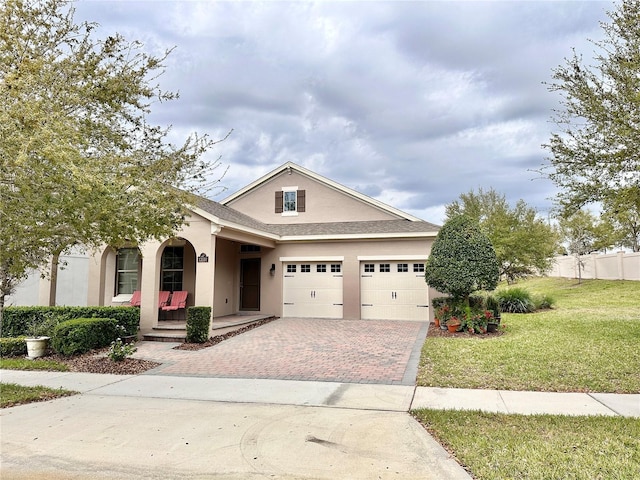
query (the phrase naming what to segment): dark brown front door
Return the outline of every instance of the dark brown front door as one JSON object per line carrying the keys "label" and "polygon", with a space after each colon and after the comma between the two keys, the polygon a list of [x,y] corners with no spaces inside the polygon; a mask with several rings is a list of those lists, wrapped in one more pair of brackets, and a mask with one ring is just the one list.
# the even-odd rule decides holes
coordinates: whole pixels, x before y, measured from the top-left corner
{"label": "dark brown front door", "polygon": [[253,259],[241,259],[241,266],[240,293],[240,310],[260,310],[260,267],[261,263],[259,258]]}

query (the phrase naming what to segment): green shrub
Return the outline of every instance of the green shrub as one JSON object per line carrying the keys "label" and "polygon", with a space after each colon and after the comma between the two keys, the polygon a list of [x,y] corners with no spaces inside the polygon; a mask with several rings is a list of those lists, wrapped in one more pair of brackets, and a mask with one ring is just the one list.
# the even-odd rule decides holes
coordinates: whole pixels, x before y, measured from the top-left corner
{"label": "green shrub", "polygon": [[542,294],[538,295],[535,295],[533,298],[534,305],[536,310],[551,309],[555,303],[555,299],[551,296],[547,294]]}
{"label": "green shrub", "polygon": [[135,346],[131,344],[122,342],[121,338],[118,338],[112,342],[109,349],[107,353],[107,357],[116,362],[124,361],[126,357],[134,354],[138,350]]}
{"label": "green shrub", "polygon": [[66,356],[84,353],[92,349],[106,347],[119,336],[118,325],[117,320],[106,318],[80,318],[63,322],[57,325],[54,331],[52,342],[52,346],[55,351]]}
{"label": "green shrub", "polygon": [[3,319],[3,336],[10,337],[24,336],[29,334],[30,328],[33,324],[50,323],[50,330],[46,332],[46,336],[52,336],[55,325],[64,321],[77,318],[113,318],[126,329],[126,335],[136,335],[139,328],[140,316],[140,309],[135,307],[101,307],[97,306],[79,307],[37,307],[9,307],[5,308]]}
{"label": "green shrub", "polygon": [[499,303],[501,311],[509,313],[532,313],[536,308],[531,295],[527,290],[518,287],[508,288],[509,289],[500,290],[495,293]]}
{"label": "green shrub", "polygon": [[499,278],[499,266],[495,251],[489,239],[482,231],[476,221],[464,216],[456,216],[446,221],[438,233],[432,246],[431,253],[425,264],[425,279],[428,285],[443,293],[466,300],[473,292],[480,290],[493,290],[497,286]]}
{"label": "green shrub", "polygon": [[27,349],[25,339],[25,337],[5,337],[0,339],[0,357],[18,356],[22,356],[27,354]]}
{"label": "green shrub", "polygon": [[187,310],[187,317],[186,328],[187,332],[186,339],[188,343],[205,343],[209,337],[209,329],[211,314],[211,307],[189,307]]}
{"label": "green shrub", "polygon": [[496,295],[492,294],[487,294],[485,297],[485,303],[484,305],[487,310],[491,311],[495,319],[499,319],[501,311],[500,303]]}

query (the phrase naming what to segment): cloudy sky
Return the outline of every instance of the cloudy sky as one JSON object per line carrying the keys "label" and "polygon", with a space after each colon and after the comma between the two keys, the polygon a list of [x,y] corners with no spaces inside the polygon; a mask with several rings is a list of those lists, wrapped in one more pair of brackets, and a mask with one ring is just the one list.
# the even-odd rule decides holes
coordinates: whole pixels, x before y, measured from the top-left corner
{"label": "cloudy sky", "polygon": [[550,81],[552,72],[575,49],[589,60],[595,47],[586,40],[603,38],[599,22],[607,20],[606,12],[615,6],[610,1],[325,1],[321,2],[247,1],[79,1],[75,19],[99,22],[101,35],[118,32],[131,40],[141,40],[154,55],[175,46],[160,84],[165,88],[181,92],[179,100],[155,107],[152,120],[159,125],[172,125],[177,139],[196,131],[219,139],[233,128],[231,136],[208,154],[213,161],[220,156],[224,168],[230,168],[221,183],[228,189],[209,196],[219,201],[288,160],[433,223],[443,222],[444,206],[472,189],[493,187],[513,204],[521,198],[545,217],[552,205],[554,186],[534,172],[544,161],[547,152],[541,147],[555,127],[549,120],[553,109],[559,107],[559,97],[549,92],[543,82]]}

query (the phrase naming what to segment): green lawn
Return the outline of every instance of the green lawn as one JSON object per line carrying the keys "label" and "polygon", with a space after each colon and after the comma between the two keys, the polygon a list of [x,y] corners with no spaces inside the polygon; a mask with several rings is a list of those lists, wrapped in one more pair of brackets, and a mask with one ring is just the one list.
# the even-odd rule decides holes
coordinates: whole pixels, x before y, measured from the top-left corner
{"label": "green lawn", "polygon": [[537,278],[517,283],[534,294],[548,294],[556,299],[555,309],[531,314],[503,314],[504,335],[497,337],[472,336],[458,337],[428,337],[423,347],[417,382],[420,386],[548,391],[574,391],[636,393],[640,391],[640,282],[588,280],[579,285],[576,280],[552,278]]}
{"label": "green lawn", "polygon": [[75,395],[78,392],[60,389],[52,389],[41,386],[28,387],[10,383],[0,383],[0,408],[4,408],[27,403],[50,400],[63,396]]}
{"label": "green lawn", "polygon": [[68,366],[62,363],[50,360],[40,359],[32,360],[24,358],[0,358],[0,369],[21,370],[34,370],[57,371],[67,371],[69,370]]}
{"label": "green lawn", "polygon": [[609,480],[638,478],[640,470],[640,419],[613,417],[579,417],[540,415],[531,416],[496,414],[468,411],[417,410],[412,413],[456,458],[466,468],[478,479],[487,480],[522,479],[537,480],[558,479],[587,480],[600,479]]}

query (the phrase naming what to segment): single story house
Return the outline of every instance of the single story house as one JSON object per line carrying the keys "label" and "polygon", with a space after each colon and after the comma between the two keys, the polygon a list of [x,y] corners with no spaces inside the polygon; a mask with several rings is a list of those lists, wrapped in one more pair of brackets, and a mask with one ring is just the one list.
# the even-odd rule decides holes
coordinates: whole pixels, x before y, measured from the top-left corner
{"label": "single story house", "polygon": [[158,325],[162,312],[158,307],[160,291],[188,291],[187,305],[211,306],[215,317],[247,312],[282,316],[357,319],[381,319],[427,321],[432,318],[429,288],[424,281],[424,265],[439,227],[378,201],[289,161],[220,202],[203,199],[191,207],[188,222],[173,238],[117,250],[106,247],[89,258],[87,304],[92,305],[112,305],[127,304],[135,291],[140,291],[141,333],[146,333]]}

